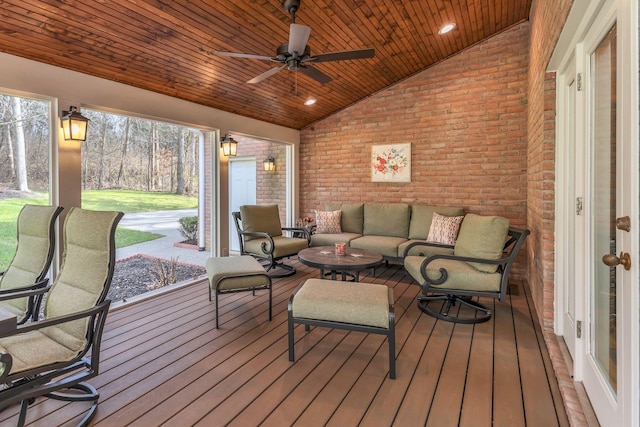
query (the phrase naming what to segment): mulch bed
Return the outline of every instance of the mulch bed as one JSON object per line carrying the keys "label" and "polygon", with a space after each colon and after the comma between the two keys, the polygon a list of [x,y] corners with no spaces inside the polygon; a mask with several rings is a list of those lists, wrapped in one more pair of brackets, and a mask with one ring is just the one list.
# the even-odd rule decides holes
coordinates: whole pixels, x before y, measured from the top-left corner
{"label": "mulch bed", "polygon": [[[158,261],[162,262],[162,267],[166,273],[171,270],[172,261],[143,255],[137,255],[117,262],[115,267],[114,274],[109,292],[107,297],[114,302],[119,301],[125,301],[129,298],[151,291],[170,284],[163,280],[168,274],[161,274],[159,268]],[[206,274],[204,267],[181,263],[174,259],[175,267],[175,283],[190,279],[196,278]]]}

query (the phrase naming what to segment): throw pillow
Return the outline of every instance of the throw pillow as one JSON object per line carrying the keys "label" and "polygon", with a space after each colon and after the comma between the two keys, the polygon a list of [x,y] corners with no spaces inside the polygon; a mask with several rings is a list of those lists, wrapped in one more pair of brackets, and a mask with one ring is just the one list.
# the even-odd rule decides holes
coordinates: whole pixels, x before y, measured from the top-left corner
{"label": "throw pillow", "polygon": [[341,210],[337,210],[335,211],[316,211],[316,233],[321,234],[341,234]]}
{"label": "throw pillow", "polygon": [[444,216],[434,212],[428,236],[426,241],[449,245],[454,245],[459,231],[460,226],[465,216]]}

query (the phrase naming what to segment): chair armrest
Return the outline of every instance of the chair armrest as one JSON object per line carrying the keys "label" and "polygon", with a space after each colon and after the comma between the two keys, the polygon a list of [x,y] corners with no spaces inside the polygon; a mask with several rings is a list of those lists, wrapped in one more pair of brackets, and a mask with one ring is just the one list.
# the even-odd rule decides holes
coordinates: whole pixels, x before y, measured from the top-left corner
{"label": "chair armrest", "polygon": [[288,231],[294,233],[298,233],[302,234],[307,241],[310,242],[310,234],[308,230],[306,228],[302,227],[282,227],[283,232],[284,231]]}
{"label": "chair armrest", "polygon": [[239,233],[243,236],[255,237],[262,238],[270,238],[270,236],[268,233],[262,232],[254,232],[242,231]]}
{"label": "chair armrest", "polygon": [[426,258],[423,261],[420,268],[421,274],[425,279],[425,283],[436,285],[444,283],[448,277],[448,271],[444,268],[440,268],[439,271],[441,275],[438,279],[433,280],[429,279],[426,272],[428,264],[438,259],[448,259],[463,262],[472,262],[488,264],[502,265],[509,261],[509,257],[505,257],[498,259],[492,260],[480,258],[456,256],[456,255],[437,254]]}
{"label": "chair armrest", "polygon": [[262,252],[267,255],[271,255],[275,248],[274,242],[272,237],[268,233],[264,232],[256,232],[240,231],[240,235],[244,237],[245,236],[260,238],[266,238],[269,242],[263,242],[261,246]]}
{"label": "chair armrest", "polygon": [[15,331],[0,336],[0,338],[17,335],[60,324],[66,323],[77,320],[93,316],[108,309],[112,300],[106,300],[100,304],[89,309],[67,315],[41,320],[18,326]]}
{"label": "chair armrest", "polygon": [[453,245],[449,245],[432,242],[428,242],[424,241],[426,242],[414,242],[408,245],[405,249],[403,256],[403,258],[406,257],[410,250],[411,249],[415,247],[422,246],[432,247],[445,248],[453,249],[454,247]]}
{"label": "chair armrest", "polygon": [[[48,283],[48,277],[28,286],[12,288],[0,290],[0,301],[8,300],[42,294],[43,292],[38,291],[44,289],[48,290],[50,287],[46,287]],[[37,291],[39,292],[31,292],[29,291]]]}

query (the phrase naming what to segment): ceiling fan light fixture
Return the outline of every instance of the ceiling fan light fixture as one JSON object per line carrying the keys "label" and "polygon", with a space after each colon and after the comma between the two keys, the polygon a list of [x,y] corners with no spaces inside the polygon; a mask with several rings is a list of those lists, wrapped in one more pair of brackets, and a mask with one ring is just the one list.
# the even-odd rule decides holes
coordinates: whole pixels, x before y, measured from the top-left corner
{"label": "ceiling fan light fixture", "polygon": [[316,103],[318,101],[314,98],[310,98],[306,100],[305,99],[304,104],[306,106],[310,106]]}
{"label": "ceiling fan light fixture", "polygon": [[455,28],[456,25],[453,23],[450,23],[446,24],[440,28],[441,29],[437,32],[441,35],[445,34],[451,31]]}

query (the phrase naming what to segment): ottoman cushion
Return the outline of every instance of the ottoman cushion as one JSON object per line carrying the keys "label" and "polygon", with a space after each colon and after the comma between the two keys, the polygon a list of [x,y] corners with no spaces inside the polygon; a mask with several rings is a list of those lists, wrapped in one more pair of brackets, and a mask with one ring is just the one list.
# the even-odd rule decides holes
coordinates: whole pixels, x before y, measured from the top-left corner
{"label": "ottoman cushion", "polygon": [[295,295],[292,305],[292,315],[296,318],[302,318],[331,321],[384,328],[389,329],[389,300],[388,287],[384,285],[361,283],[350,283],[339,281],[316,279],[308,279]]}
{"label": "ottoman cushion", "polygon": [[256,259],[250,256],[235,256],[231,257],[213,257],[206,260],[206,269],[211,289],[215,289],[217,283],[221,280],[218,289],[222,290],[251,288],[269,285],[269,279],[265,270]]}

